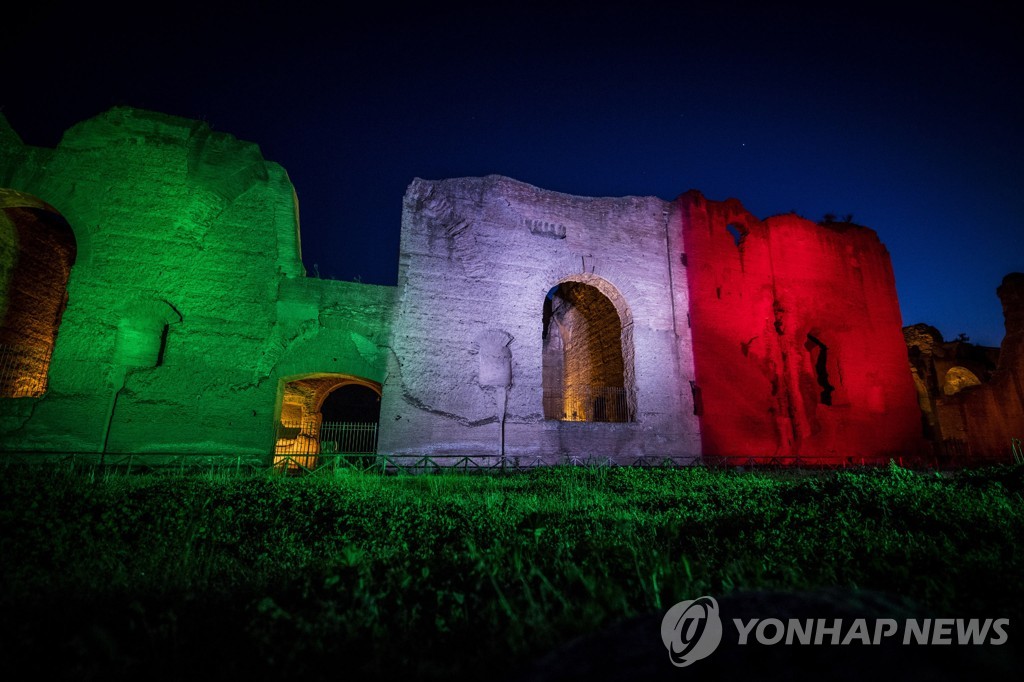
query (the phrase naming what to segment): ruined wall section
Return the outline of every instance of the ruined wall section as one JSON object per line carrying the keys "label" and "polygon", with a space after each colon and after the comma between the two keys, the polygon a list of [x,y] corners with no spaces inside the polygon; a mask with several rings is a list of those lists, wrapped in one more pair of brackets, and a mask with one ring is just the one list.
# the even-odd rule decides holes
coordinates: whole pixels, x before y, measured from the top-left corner
{"label": "ruined wall section", "polygon": [[[392,338],[393,355],[382,399],[381,452],[492,455],[501,453],[501,423],[505,422],[505,453],[511,457],[543,456],[552,462],[567,457],[612,457],[624,460],[635,454],[698,454],[699,442],[688,386],[690,377],[689,333],[678,339],[673,312],[671,273],[666,256],[668,204],[655,198],[594,199],[549,192],[501,176],[412,182],[404,200],[398,291]],[[625,384],[632,387],[635,423],[569,422],[543,418],[542,339],[545,297],[557,284],[571,281],[594,286],[608,296],[623,322]],[[480,336],[494,331],[510,335],[511,387],[481,383]]]}
{"label": "ruined wall section", "polygon": [[4,448],[102,451],[269,452],[273,437],[274,383],[267,381],[274,368],[264,358],[275,351],[272,331],[276,325],[278,290],[283,281],[304,275],[297,242],[298,229],[294,190],[282,168],[264,160],[257,146],[211,130],[204,123],[120,107],[69,129],[57,149],[20,154],[21,164],[3,171],[12,188],[38,197],[58,209],[74,230],[78,255],[68,286],[68,305],[59,330],[50,371],[50,388],[42,399],[5,402]]}
{"label": "ruined wall section", "polygon": [[923,446],[920,414],[907,360],[889,254],[871,229],[851,224],[816,224],[792,214],[759,221],[734,200],[713,203],[694,191],[678,198],[678,224],[685,246],[702,440],[705,455],[760,459],[797,456],[839,462],[874,461],[919,454]]}
{"label": "ruined wall section", "polygon": [[14,180],[15,176],[23,173],[26,168],[40,168],[45,166],[54,153],[54,149],[35,147],[24,144],[18,134],[10,125],[4,114],[0,110],[0,188],[11,188],[16,186]]}
{"label": "ruined wall section", "polygon": [[386,377],[394,302],[396,291],[395,287],[308,278],[282,280],[276,305],[277,322],[266,345],[267,351],[259,365],[259,373],[281,384],[278,389],[283,392],[283,384],[296,378],[328,373],[349,375],[383,385]]}
{"label": "ruined wall section", "polygon": [[950,464],[969,455],[958,410],[940,410],[947,420],[945,426],[939,421],[939,405],[949,397],[967,388],[988,383],[997,371],[1000,349],[975,345],[964,339],[945,341],[937,328],[918,322],[903,329],[911,365],[911,372],[918,395],[918,400],[922,413],[922,424],[925,438],[933,443],[937,462],[941,465]]}
{"label": "ruined wall section", "polygon": [[[997,290],[1004,312],[1006,333],[999,349],[995,370],[989,374],[982,349],[957,342],[939,343],[925,349],[916,344],[910,347],[919,374],[931,379],[924,387],[933,412],[930,416],[934,425],[933,436],[938,464],[954,465],[991,461],[1006,463],[1012,461],[1011,441],[1024,439],[1024,273],[1011,273],[1005,277]],[[916,325],[907,329],[909,342],[921,335],[913,333],[925,325]]]}

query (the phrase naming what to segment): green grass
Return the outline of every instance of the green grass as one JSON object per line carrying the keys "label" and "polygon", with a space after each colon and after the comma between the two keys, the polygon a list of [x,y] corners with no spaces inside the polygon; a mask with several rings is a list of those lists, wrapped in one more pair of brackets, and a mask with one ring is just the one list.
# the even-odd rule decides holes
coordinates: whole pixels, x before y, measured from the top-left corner
{"label": "green grass", "polygon": [[1018,618],[1024,615],[1024,502],[1024,466],[959,472],[951,477],[891,468],[795,475],[690,469],[554,468],[505,476],[447,475],[387,477],[340,472],[335,478],[185,475],[104,476],[51,468],[11,467],[0,476],[0,606],[4,614],[0,640],[8,661],[20,657],[70,677],[188,677],[203,669],[209,676],[302,677],[368,676],[397,672],[421,678],[468,679],[512,668],[573,637],[639,614],[663,611],[679,600],[751,589],[810,589],[833,586],[879,590],[909,598],[928,613],[951,618],[961,614]]}

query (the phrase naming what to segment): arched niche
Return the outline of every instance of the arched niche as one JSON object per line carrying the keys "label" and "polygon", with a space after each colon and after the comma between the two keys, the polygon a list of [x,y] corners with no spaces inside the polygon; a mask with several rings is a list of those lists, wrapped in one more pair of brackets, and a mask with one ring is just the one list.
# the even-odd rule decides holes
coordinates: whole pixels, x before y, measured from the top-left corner
{"label": "arched niche", "polygon": [[275,464],[287,468],[314,468],[320,454],[369,454],[376,451],[377,431],[380,407],[381,387],[378,383],[364,378],[338,373],[314,373],[282,379],[280,383],[280,407],[277,417],[275,451]]}
{"label": "arched niche", "polygon": [[980,385],[982,383],[978,377],[970,370],[961,366],[954,366],[947,371],[944,377],[942,389],[944,394],[948,396],[953,395],[970,386]]}
{"label": "arched niche", "polygon": [[633,421],[635,413],[635,378],[633,366],[632,315],[621,293],[606,280],[591,274],[581,273],[564,278],[548,290],[543,302],[542,323],[542,365],[543,405],[545,418],[559,421],[620,422]]}
{"label": "arched niche", "polygon": [[67,285],[77,254],[77,243],[71,227],[58,211],[39,199],[15,190],[0,188],[0,397],[11,398],[39,397],[46,392],[51,357],[67,302]]}

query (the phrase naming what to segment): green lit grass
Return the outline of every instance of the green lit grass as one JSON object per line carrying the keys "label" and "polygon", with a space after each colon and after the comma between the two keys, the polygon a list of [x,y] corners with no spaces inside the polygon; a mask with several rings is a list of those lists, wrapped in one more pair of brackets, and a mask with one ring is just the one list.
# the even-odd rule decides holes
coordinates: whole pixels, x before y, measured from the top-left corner
{"label": "green lit grass", "polygon": [[546,469],[506,476],[458,475],[386,477],[346,473],[330,479],[183,475],[108,476],[12,465],[0,477],[0,586],[5,657],[25,656],[72,676],[151,675],[186,678],[200,668],[210,674],[279,677],[285,675],[337,679],[339,669],[356,676],[398,671],[419,677],[472,679],[508,670],[570,638],[639,614],[662,611],[681,599],[752,589],[809,589],[830,586],[879,590],[909,598],[926,611],[951,617],[968,611],[1018,620],[1024,613],[1024,502],[1024,467],[990,469],[945,476],[890,469],[802,474],[741,473],[701,469]]}

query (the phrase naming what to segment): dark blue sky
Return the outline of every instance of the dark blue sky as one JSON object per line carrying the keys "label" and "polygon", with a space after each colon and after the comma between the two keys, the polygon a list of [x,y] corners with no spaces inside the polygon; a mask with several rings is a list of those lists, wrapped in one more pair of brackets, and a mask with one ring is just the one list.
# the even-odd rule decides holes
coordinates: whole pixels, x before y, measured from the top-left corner
{"label": "dark blue sky", "polygon": [[979,344],[998,345],[1004,331],[996,287],[1007,272],[1024,270],[1024,190],[1022,24],[994,2],[873,8],[858,2],[837,10],[826,3],[781,9],[763,3],[622,3],[612,7],[478,2],[475,8],[423,4],[414,11],[379,2],[373,10],[306,12],[300,3],[243,3],[236,7],[168,5],[121,14],[105,13],[92,4],[40,3],[6,17],[0,55],[6,71],[0,106],[27,143],[52,146],[66,127],[121,103],[208,121],[213,128],[253,142],[288,171],[300,199],[304,259],[311,274],[385,284],[395,283],[402,195],[413,177],[441,178],[499,173],[552,190],[587,196],[655,195],[668,200],[693,187],[712,199],[738,198],[759,218],[792,210],[813,220],[833,212],[875,229],[891,252],[905,324],[928,321],[950,338],[963,331]]}

